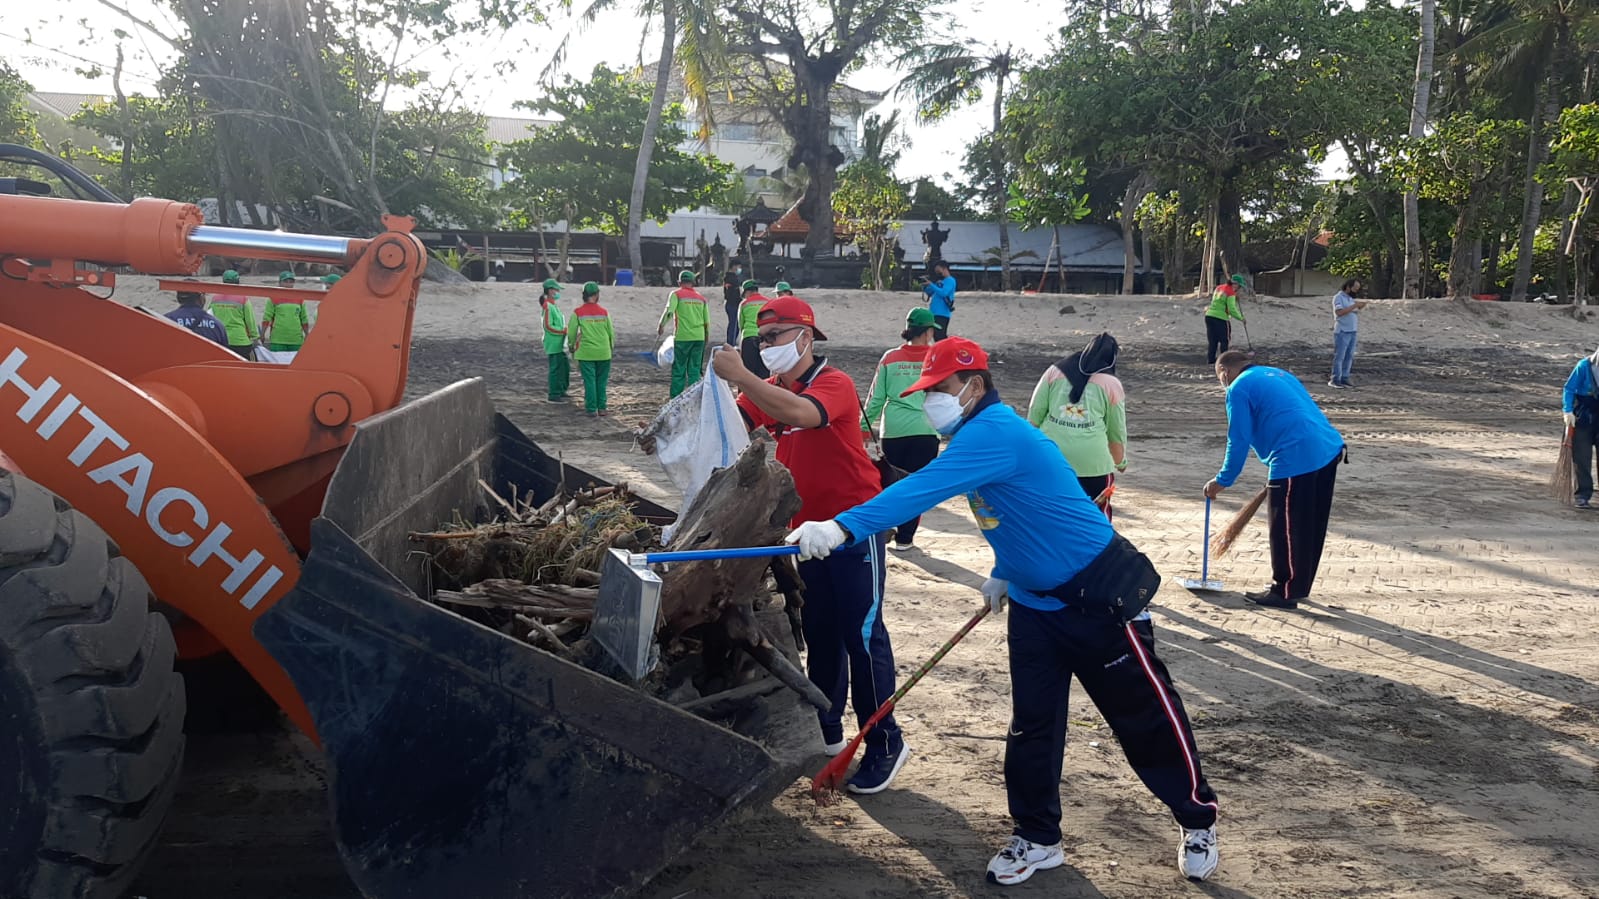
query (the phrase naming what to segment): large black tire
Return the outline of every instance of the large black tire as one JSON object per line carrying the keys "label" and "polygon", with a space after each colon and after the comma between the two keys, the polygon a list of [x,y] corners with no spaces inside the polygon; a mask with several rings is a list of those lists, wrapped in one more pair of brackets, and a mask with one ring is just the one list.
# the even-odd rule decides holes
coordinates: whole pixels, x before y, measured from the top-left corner
{"label": "large black tire", "polygon": [[0,472],[0,895],[8,899],[112,899],[122,894],[153,847],[176,788],[183,752],[183,681],[173,670],[175,647],[166,619],[151,611],[146,581],[97,525],[53,494],[21,476]]}

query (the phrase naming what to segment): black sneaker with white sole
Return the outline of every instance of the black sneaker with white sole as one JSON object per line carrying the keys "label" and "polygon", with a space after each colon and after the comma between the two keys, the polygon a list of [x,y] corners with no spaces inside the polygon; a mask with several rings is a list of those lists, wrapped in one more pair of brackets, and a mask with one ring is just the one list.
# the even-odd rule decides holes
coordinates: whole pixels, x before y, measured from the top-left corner
{"label": "black sneaker with white sole", "polygon": [[856,771],[847,781],[846,789],[853,794],[866,795],[878,793],[888,788],[908,758],[909,750],[902,736],[896,735],[889,739],[886,747],[872,747],[868,749]]}

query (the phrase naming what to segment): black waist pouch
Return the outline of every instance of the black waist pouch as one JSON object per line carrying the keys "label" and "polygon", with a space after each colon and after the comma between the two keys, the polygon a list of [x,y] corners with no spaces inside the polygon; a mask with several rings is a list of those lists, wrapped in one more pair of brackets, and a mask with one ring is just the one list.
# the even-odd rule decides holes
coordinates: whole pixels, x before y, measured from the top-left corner
{"label": "black waist pouch", "polygon": [[1159,587],[1161,578],[1149,559],[1118,533],[1106,548],[1085,568],[1067,582],[1042,594],[1080,608],[1101,608],[1115,612],[1124,622],[1130,621],[1143,611]]}

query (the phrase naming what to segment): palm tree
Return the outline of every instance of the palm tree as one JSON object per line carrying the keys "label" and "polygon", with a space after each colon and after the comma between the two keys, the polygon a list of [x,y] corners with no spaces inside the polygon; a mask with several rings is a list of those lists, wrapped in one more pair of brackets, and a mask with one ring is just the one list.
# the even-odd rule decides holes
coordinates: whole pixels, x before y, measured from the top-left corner
{"label": "palm tree", "polygon": [[[1024,61],[1024,56],[1009,45],[1003,48],[966,41],[921,45],[905,52],[897,59],[897,65],[907,71],[897,90],[916,101],[918,122],[926,123],[938,121],[954,110],[980,100],[985,82],[992,82],[993,133],[997,140],[1002,124],[1007,80]],[[1003,159],[996,147],[990,171],[992,212],[999,227],[1003,290],[1009,291],[1012,287],[1008,226],[1008,187]]]}
{"label": "palm tree", "polygon": [[[697,109],[700,119],[700,138],[707,138],[714,126],[708,88],[713,73],[726,62],[726,47],[717,18],[719,8],[713,0],[638,0],[636,9],[646,21],[661,16],[662,44],[656,67],[653,95],[638,148],[630,196],[626,239],[630,264],[637,270],[642,263],[641,242],[642,214],[654,145],[665,108],[674,64],[681,69],[687,98]],[[578,17],[578,31],[592,25],[600,14],[617,6],[620,0],[592,0]],[[568,33],[557,46],[545,70],[546,76],[557,68],[565,56],[572,33]]]}

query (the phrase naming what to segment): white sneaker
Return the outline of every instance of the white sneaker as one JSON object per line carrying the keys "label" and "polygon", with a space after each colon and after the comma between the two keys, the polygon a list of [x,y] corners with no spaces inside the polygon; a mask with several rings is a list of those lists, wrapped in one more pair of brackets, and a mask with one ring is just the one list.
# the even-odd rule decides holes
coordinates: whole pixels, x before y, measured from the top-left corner
{"label": "white sneaker", "polygon": [[824,749],[824,753],[829,757],[836,757],[846,746],[848,742],[842,738],[835,742],[825,744]]}
{"label": "white sneaker", "polygon": [[1204,829],[1184,829],[1182,842],[1179,847],[1177,860],[1180,873],[1185,877],[1198,881],[1204,881],[1215,872],[1219,863],[1219,849],[1214,825]]}
{"label": "white sneaker", "polygon": [[1064,864],[1064,853],[1059,843],[1047,846],[1032,843],[1018,836],[1012,836],[1009,842],[989,863],[987,869],[987,881],[1002,885],[1015,885],[1026,881],[1037,871],[1055,868]]}
{"label": "white sneaker", "polygon": [[907,552],[916,548],[913,542],[905,543],[901,543],[891,539],[888,544],[888,548],[897,552]]}

